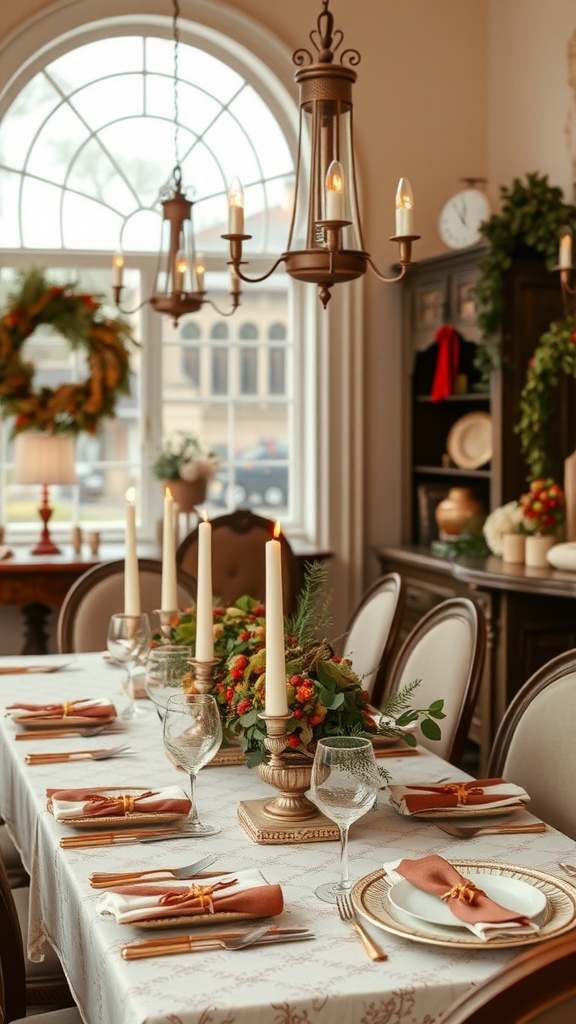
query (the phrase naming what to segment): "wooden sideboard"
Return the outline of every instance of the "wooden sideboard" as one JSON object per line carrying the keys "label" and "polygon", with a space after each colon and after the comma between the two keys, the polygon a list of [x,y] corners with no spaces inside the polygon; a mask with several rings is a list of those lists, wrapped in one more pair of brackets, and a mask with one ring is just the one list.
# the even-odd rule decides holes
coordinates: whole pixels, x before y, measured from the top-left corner
{"label": "wooden sideboard", "polygon": [[576,645],[576,573],[561,572],[551,568],[537,569],[503,563],[500,558],[474,559],[461,556],[452,560],[433,555],[428,548],[413,546],[382,546],[375,550],[382,572],[399,572],[403,579],[408,593],[397,648],[412,627],[433,606],[453,596],[472,596],[480,603],[486,615],[488,636],[488,649],[481,690],[470,738],[479,745],[480,770],[484,771],[498,726],[511,699],[530,676],[550,659]]}

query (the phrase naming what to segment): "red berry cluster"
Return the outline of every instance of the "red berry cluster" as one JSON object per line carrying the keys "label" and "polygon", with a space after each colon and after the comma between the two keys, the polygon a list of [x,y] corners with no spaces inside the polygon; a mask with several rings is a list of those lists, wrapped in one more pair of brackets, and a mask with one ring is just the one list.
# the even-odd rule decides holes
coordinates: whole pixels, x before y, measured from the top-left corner
{"label": "red berry cluster", "polygon": [[539,478],[531,482],[528,492],[522,496],[520,500],[523,516],[528,521],[529,529],[533,532],[550,533],[563,521],[564,513],[564,494],[562,488],[550,478],[544,479]]}

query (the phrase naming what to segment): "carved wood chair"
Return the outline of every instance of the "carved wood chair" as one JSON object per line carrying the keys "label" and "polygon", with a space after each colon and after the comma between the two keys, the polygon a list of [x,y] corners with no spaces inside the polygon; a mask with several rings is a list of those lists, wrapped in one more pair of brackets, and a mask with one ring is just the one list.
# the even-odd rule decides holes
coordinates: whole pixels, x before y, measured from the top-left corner
{"label": "carved wood chair", "polygon": [[506,710],[496,735],[488,763],[488,772],[496,777],[502,777],[523,787],[530,795],[529,811],[543,818],[557,829],[576,840],[576,807],[570,781],[576,776],[576,747],[574,741],[576,730],[576,703],[574,699],[576,683],[576,650],[572,649],[554,658],[533,674],[514,697]]}
{"label": "carved wood chair", "polygon": [[498,973],[474,987],[458,999],[453,1006],[437,1020],[438,1024],[528,1024],[572,1024],[576,1018],[576,935],[572,932],[532,947],[506,964]]}
{"label": "carved wood chair", "polygon": [[[116,560],[91,567],[75,582],[68,592],[60,609],[57,628],[58,649],[61,653],[98,651],[106,648],[107,631],[110,615],[124,608],[124,560]],[[147,613],[153,630],[159,625],[158,617],[152,613],[160,607],[162,564],[159,559],[139,559],[139,578],[142,611]],[[196,592],[196,582],[182,568],[178,568],[177,583],[179,607],[183,609],[191,604]]]}
{"label": "carved wood chair", "polygon": [[389,573],[381,577],[366,591],[351,617],[340,650],[342,656],[349,658],[357,675],[361,678],[362,684],[369,694],[371,703],[377,707],[383,694],[390,653],[396,641],[404,608],[405,594],[401,577],[398,573]]}
{"label": "carved wood chair", "polygon": [[[212,576],[214,597],[219,599],[226,605],[231,604],[241,596],[248,595],[260,601],[265,601],[265,545],[273,536],[274,521],[246,509],[242,509],[212,519]],[[282,559],[284,613],[289,615],[293,611],[299,586],[299,568],[291,546],[282,533],[280,539]],[[198,526],[179,545],[176,556],[178,565],[196,579],[198,559]]]}
{"label": "carved wood chair", "polygon": [[419,742],[456,766],[460,764],[479,691],[486,653],[486,624],[483,609],[469,597],[455,597],[438,604],[420,619],[406,638],[393,664],[387,684],[387,694],[396,692],[415,680],[422,680],[412,697],[413,706],[426,707],[435,699],[443,699],[446,718],[440,722],[442,737],[438,742],[419,735]]}

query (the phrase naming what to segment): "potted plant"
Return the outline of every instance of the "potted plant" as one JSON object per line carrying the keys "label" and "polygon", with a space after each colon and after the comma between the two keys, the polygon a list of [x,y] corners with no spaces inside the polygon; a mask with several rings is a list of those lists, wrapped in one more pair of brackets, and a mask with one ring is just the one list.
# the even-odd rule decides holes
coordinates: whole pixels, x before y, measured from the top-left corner
{"label": "potted plant", "polygon": [[164,486],[169,487],[175,502],[181,511],[187,513],[192,512],[197,505],[205,500],[208,482],[218,469],[218,460],[214,452],[204,448],[196,436],[183,430],[174,432],[165,440],[152,465],[155,476],[162,481]]}

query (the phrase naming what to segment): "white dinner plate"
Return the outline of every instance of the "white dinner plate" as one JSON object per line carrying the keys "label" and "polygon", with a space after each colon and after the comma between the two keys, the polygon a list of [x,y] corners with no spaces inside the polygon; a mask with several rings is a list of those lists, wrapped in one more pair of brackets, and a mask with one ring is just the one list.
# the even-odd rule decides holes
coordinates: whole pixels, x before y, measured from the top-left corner
{"label": "white dinner plate", "polygon": [[352,889],[352,901],[357,912],[370,923],[389,932],[420,943],[459,948],[506,948],[529,945],[560,935],[574,928],[576,921],[576,889],[563,880],[534,869],[487,861],[450,861],[455,868],[467,877],[474,873],[482,876],[483,889],[491,877],[518,879],[540,890],[546,898],[546,907],[539,917],[539,932],[520,935],[511,932],[494,937],[487,941],[480,939],[471,931],[455,924],[449,927],[417,918],[394,907],[388,898],[392,884],[383,870],[373,872],[359,880]]}
{"label": "white dinner plate", "polygon": [[[533,885],[515,878],[495,875],[490,876],[475,872],[466,872],[466,878],[489,897],[505,908],[529,918],[534,919],[546,909],[546,895]],[[424,892],[407,880],[403,879],[392,885],[388,893],[388,899],[393,907],[419,920],[450,927],[466,927],[465,923],[458,920],[451,911],[447,903],[434,895]]]}

